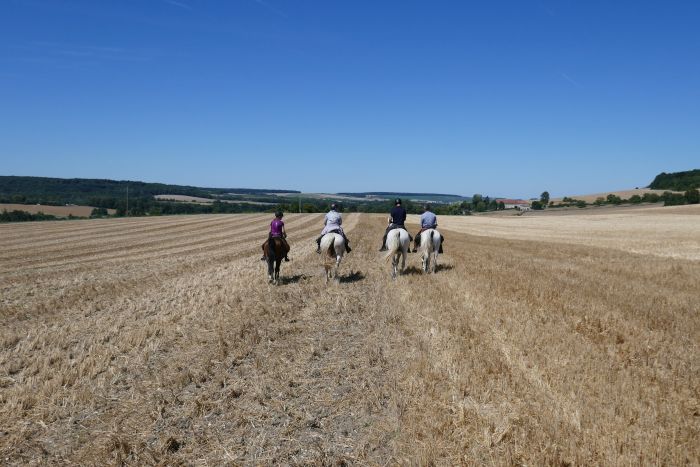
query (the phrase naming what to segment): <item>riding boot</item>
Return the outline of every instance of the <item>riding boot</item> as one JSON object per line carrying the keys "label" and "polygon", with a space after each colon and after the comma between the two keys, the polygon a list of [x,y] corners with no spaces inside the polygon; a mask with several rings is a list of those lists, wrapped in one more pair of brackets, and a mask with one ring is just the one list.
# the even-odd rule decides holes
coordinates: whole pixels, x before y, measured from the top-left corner
{"label": "riding boot", "polygon": [[350,247],[348,238],[347,238],[344,233],[343,236],[345,242],[346,252],[349,253],[353,250]]}
{"label": "riding boot", "polygon": [[261,258],[259,259],[262,261],[263,261],[267,258],[265,258],[264,249],[264,243],[262,246],[263,254]]}
{"label": "riding boot", "polygon": [[387,233],[385,233],[383,237],[381,249],[380,247],[379,251],[385,251],[387,250],[386,243],[387,237]]}
{"label": "riding boot", "polygon": [[445,240],[443,235],[441,233],[441,242],[438,253],[442,254],[443,252],[443,246],[444,240]]}
{"label": "riding boot", "polygon": [[322,237],[322,235],[316,239],[317,247],[316,253],[320,254],[321,252],[320,248],[320,244]]}

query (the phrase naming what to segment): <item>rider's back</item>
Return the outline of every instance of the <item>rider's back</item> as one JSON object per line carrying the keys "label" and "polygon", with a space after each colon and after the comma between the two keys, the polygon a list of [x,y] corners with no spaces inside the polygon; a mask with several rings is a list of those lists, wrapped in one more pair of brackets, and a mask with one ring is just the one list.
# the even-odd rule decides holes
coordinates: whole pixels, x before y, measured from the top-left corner
{"label": "rider's back", "polygon": [[393,224],[398,225],[404,225],[406,218],[406,210],[401,206],[396,206],[392,208],[390,215]]}

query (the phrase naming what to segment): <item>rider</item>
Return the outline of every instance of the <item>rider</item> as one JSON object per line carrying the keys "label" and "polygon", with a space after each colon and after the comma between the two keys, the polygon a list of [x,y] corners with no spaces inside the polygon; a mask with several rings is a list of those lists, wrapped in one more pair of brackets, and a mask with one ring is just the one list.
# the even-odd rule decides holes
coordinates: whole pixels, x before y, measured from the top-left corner
{"label": "rider", "polygon": [[[270,227],[270,231],[268,237],[268,242],[273,238],[278,238],[282,241],[283,245],[284,253],[284,258],[285,262],[290,261],[287,255],[290,249],[290,247],[286,239],[287,234],[284,226],[284,222],[282,221],[283,213],[281,210],[275,211],[275,219],[271,222]],[[261,260],[265,260],[264,251],[264,243],[262,247],[263,251],[263,255]]]}
{"label": "rider", "polygon": [[[395,206],[391,210],[390,215],[388,219],[389,224],[387,228],[383,237],[383,241],[382,246],[379,251],[387,251],[386,245],[387,235],[391,230],[401,228],[406,230],[404,226],[407,214],[405,209],[400,205],[402,204],[401,199],[397,198],[395,201]],[[409,235],[409,241],[411,240],[410,233]]]}
{"label": "rider", "polygon": [[325,215],[324,222],[324,227],[320,235],[315,242],[318,244],[316,252],[320,254],[321,253],[320,244],[322,237],[327,233],[332,232],[336,232],[343,236],[345,243],[347,253],[351,252],[348,239],[346,236],[342,227],[342,216],[337,210],[337,204],[332,202],[329,212]]}
{"label": "rider", "polygon": [[[423,232],[428,229],[436,229],[438,224],[436,215],[430,210],[430,207],[427,203],[423,208],[424,211],[420,219],[421,224],[421,228],[415,237],[414,242],[414,246],[413,253],[417,252],[417,249],[420,243],[420,237]],[[442,254],[443,253],[442,244],[444,241],[444,237],[441,233],[441,242],[440,247],[438,252]]]}

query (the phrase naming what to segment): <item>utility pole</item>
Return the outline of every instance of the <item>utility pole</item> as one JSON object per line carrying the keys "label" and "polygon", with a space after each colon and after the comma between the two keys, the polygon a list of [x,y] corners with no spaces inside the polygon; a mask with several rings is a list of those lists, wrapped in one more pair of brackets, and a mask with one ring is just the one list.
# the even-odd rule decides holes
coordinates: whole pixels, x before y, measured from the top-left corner
{"label": "utility pole", "polygon": [[128,217],[129,213],[129,186],[127,182],[126,191],[126,217]]}
{"label": "utility pole", "polygon": [[300,194],[298,198],[299,206],[299,213],[303,212],[301,210],[301,198]]}

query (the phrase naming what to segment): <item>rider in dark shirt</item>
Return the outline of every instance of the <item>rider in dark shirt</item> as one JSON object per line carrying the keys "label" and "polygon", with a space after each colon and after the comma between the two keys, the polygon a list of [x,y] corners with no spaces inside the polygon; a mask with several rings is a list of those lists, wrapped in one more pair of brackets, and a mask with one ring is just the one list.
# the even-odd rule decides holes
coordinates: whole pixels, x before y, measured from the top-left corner
{"label": "rider in dark shirt", "polygon": [[[405,230],[404,224],[406,219],[407,214],[405,209],[401,205],[401,199],[396,198],[395,202],[395,206],[391,209],[390,216],[388,220],[389,224],[387,228],[383,237],[383,241],[382,246],[379,251],[386,251],[386,244],[387,236],[390,231],[394,229],[401,228]],[[410,233],[409,235],[409,241],[411,240]]]}

